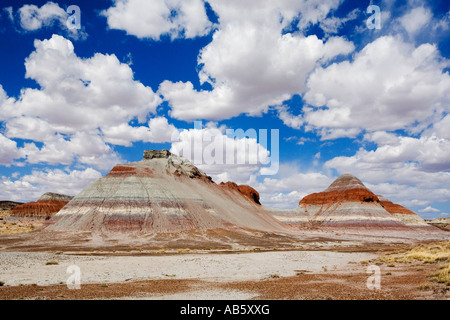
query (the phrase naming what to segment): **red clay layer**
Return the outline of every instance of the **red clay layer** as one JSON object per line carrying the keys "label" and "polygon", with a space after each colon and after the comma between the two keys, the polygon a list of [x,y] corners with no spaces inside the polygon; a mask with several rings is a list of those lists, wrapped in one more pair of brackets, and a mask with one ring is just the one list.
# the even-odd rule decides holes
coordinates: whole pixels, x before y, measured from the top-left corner
{"label": "red clay layer", "polygon": [[26,203],[15,207],[11,212],[11,216],[24,217],[30,217],[49,218],[53,217],[57,213],[68,203],[67,201],[45,200],[38,200],[40,201]]}
{"label": "red clay layer", "polygon": [[230,189],[238,191],[240,193],[249,199],[257,204],[261,205],[259,193],[254,189],[252,187],[245,185],[237,185],[237,184],[233,182],[229,182],[223,183],[224,182],[220,183],[220,186],[226,187]]}
{"label": "red clay layer", "polygon": [[399,214],[416,215],[414,212],[398,204],[395,204],[389,201],[380,201],[380,203],[384,208],[387,211],[392,214]]}
{"label": "red clay layer", "polygon": [[111,170],[107,176],[108,177],[126,177],[136,175],[136,176],[147,177],[151,177],[153,176],[153,172],[151,169],[147,168],[140,168],[128,166],[117,165]]}
{"label": "red clay layer", "polygon": [[362,189],[351,189],[332,191],[326,191],[318,193],[314,193],[303,198],[299,203],[299,205],[320,205],[331,204],[339,202],[353,202],[357,201],[364,202],[379,202],[379,198],[375,194],[370,191],[366,189],[360,188]]}

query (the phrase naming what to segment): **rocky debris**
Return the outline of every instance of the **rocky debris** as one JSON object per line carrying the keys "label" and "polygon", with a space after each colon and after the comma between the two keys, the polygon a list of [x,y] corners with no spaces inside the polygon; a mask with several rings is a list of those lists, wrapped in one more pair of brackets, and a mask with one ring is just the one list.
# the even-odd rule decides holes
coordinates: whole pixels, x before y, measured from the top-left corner
{"label": "rocky debris", "polygon": [[259,193],[254,189],[252,187],[245,185],[237,185],[236,183],[232,182],[221,182],[220,185],[227,188],[238,191],[240,193],[255,203],[261,206]]}
{"label": "rocky debris", "polygon": [[166,150],[145,150],[143,161],[115,166],[110,173],[89,185],[55,216],[50,220],[46,230],[59,230],[90,231],[100,233],[123,232],[132,232],[146,234],[157,234],[212,230],[253,230],[276,232],[286,231],[286,226],[248,200],[249,195],[255,199],[257,193],[243,187],[238,194],[232,189],[217,185],[207,175],[192,164],[185,158],[172,154]]}
{"label": "rocky debris", "polygon": [[168,159],[172,154],[167,150],[145,150],[143,156],[144,160],[150,160],[155,158],[162,159]]}
{"label": "rocky debris", "polygon": [[30,202],[14,207],[11,212],[11,216],[16,217],[42,218],[49,219],[61,210],[73,197],[65,195],[54,193],[46,193],[40,197],[38,201],[34,202]]}
{"label": "rocky debris", "polygon": [[73,196],[64,195],[56,193],[48,192],[47,192],[40,197],[38,201],[63,201],[68,202],[73,199]]}
{"label": "rocky debris", "polygon": [[426,223],[432,226],[436,227],[445,231],[450,231],[450,217],[446,217],[448,218],[438,218],[431,220],[426,220]]}

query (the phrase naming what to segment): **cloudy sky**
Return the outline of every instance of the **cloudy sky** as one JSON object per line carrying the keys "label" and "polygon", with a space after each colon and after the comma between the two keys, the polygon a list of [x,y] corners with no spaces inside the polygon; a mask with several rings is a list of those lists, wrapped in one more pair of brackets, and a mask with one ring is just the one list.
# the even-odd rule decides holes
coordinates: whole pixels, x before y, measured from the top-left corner
{"label": "cloudy sky", "polygon": [[[205,148],[205,136],[235,141],[233,152],[275,163],[278,170],[268,170],[267,161],[236,163],[203,162],[199,166],[217,182],[230,180],[253,186],[260,192],[263,205],[292,209],[304,195],[323,190],[341,174],[350,173],[360,178],[371,190],[413,210],[425,218],[450,216],[450,4],[448,0],[379,1],[317,0],[179,0],[19,1],[0,0],[0,200],[30,201],[48,191],[74,195],[91,182],[105,174],[116,164],[140,160],[144,149],[168,149],[179,154],[198,139]],[[230,139],[228,130],[257,131],[258,137],[245,136]],[[260,129],[268,131],[268,142],[264,143]],[[381,11],[368,10],[372,4]],[[239,147],[248,146],[246,154]]]}

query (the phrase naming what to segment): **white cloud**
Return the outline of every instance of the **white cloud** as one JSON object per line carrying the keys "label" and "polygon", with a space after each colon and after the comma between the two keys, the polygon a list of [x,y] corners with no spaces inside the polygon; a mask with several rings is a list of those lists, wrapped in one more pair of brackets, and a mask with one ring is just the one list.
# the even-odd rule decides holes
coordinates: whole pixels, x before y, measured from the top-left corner
{"label": "white cloud", "polygon": [[[58,163],[69,164],[75,160],[83,164],[89,164],[105,170],[120,158],[107,143],[116,143],[122,145],[129,145],[134,141],[140,140],[160,142],[168,137],[168,131],[174,129],[165,119],[157,118],[150,120],[150,128],[142,124],[146,122],[149,114],[154,113],[161,100],[152,89],[133,79],[133,72],[128,64],[120,63],[115,55],[96,54],[91,58],[83,59],[75,56],[73,42],[55,34],[50,40],[35,40],[36,50],[27,58],[25,64],[27,77],[33,79],[40,85],[40,89],[25,88],[21,92],[19,99],[7,99],[4,92],[0,87],[0,121],[4,121],[5,135],[9,138],[17,138],[44,143],[40,149],[33,143],[25,145],[21,150],[29,163]],[[129,134],[118,139],[117,135],[130,127],[129,123],[134,120],[138,121]]]}
{"label": "white cloud", "polygon": [[7,14],[8,19],[12,22],[14,21],[13,10],[13,8],[11,7],[6,7],[2,9],[4,10],[3,11]]}
{"label": "white cloud", "polygon": [[175,154],[184,156],[200,169],[212,177],[214,181],[219,182],[233,181],[240,184],[247,184],[252,179],[252,175],[256,176],[261,175],[264,169],[278,160],[274,155],[270,155],[269,149],[273,151],[270,147],[261,145],[258,141],[258,131],[253,131],[244,132],[245,136],[239,136],[237,131],[228,133],[224,127],[218,128],[212,124],[208,127],[183,130],[173,135],[172,145],[170,151]]}
{"label": "white cloud", "polygon": [[194,38],[199,36],[203,36],[209,33],[212,25],[207,16],[205,8],[205,4],[203,0],[155,0],[151,1],[141,0],[115,0],[114,5],[102,13],[107,19],[109,28],[123,30],[128,34],[133,35],[139,38],[148,38],[158,40],[164,35],[169,35],[172,39],[179,38]]}
{"label": "white cloud", "polygon": [[433,16],[432,12],[428,9],[423,7],[416,7],[398,19],[400,24],[402,25],[409,35],[410,37],[414,37],[420,30],[429,24],[432,20]]}
{"label": "white cloud", "polygon": [[85,187],[90,183],[97,179],[101,178],[101,173],[93,169],[89,168],[85,170],[64,171],[59,169],[40,171],[34,171],[30,174],[17,178],[2,178],[0,181],[0,198],[15,201],[36,201],[40,196],[46,192],[54,192],[69,195],[76,195]]}
{"label": "white cloud", "polygon": [[55,23],[64,24],[68,16],[65,10],[61,9],[57,3],[49,2],[40,8],[35,5],[25,5],[21,7],[18,11],[20,18],[20,23],[22,27],[26,30],[31,31],[35,31],[44,27],[48,27]]}
{"label": "white cloud", "polygon": [[306,173],[302,172],[297,168],[291,164],[281,164],[278,176],[265,178],[262,182],[256,183],[252,185],[260,194],[261,203],[266,206],[275,208],[288,209],[292,209],[297,207],[300,200],[304,197],[312,193],[323,191],[335,180],[321,173],[317,172],[310,172]]}
{"label": "white cloud", "polygon": [[304,122],[303,117],[300,115],[294,116],[296,115],[291,114],[287,107],[285,106],[280,106],[281,107],[277,108],[278,111],[278,115],[279,119],[283,121],[283,124],[287,126],[295,129],[299,129],[303,126]]}
{"label": "white cloud", "polygon": [[362,12],[358,9],[354,9],[354,10],[348,13],[345,17],[341,18],[335,17],[333,16],[325,19],[320,22],[320,28],[324,31],[326,35],[334,34],[338,33],[339,29],[349,21],[356,20],[361,13]]}
{"label": "white cloud", "polygon": [[8,165],[12,164],[13,160],[14,160],[21,157],[21,153],[17,147],[17,143],[7,138],[2,134],[0,132],[0,165]]}
{"label": "white cloud", "polygon": [[430,206],[429,206],[423,209],[419,210],[420,213],[436,213],[441,211]]}
{"label": "white cloud", "polygon": [[[37,31],[43,28],[47,28],[56,26],[65,32],[67,36],[76,39],[83,39],[87,37],[87,35],[83,30],[85,29],[80,27],[79,29],[73,28],[68,28],[68,22],[70,15],[56,3],[52,2],[48,2],[40,7],[33,5],[25,5],[18,9],[18,20],[21,28],[26,31],[32,32]],[[4,10],[8,10],[10,20],[14,21],[13,9],[11,7]]]}
{"label": "white cloud", "polygon": [[[257,2],[215,1],[210,4],[219,17],[220,24],[213,37],[213,41],[201,50],[198,61],[200,67],[199,76],[201,84],[210,83],[214,90],[196,90],[191,82],[181,82],[175,83],[167,81],[161,84],[159,91],[170,104],[172,117],[184,120],[205,119],[217,120],[230,118],[241,114],[258,115],[268,110],[269,106],[278,106],[295,94],[302,93],[305,88],[305,81],[310,72],[319,64],[330,60],[338,55],[351,53],[354,49],[354,44],[339,37],[334,37],[325,42],[314,35],[306,37],[299,33],[283,33],[283,28],[289,25],[302,9],[309,9],[306,21],[314,21],[318,18],[309,5],[302,1],[295,3],[287,1],[281,2]],[[330,6],[316,6],[317,11],[326,11]]]}
{"label": "white cloud", "polygon": [[27,162],[31,164],[46,163],[55,165],[60,164],[69,165],[76,161],[80,164],[84,164],[105,170],[110,169],[116,164],[123,161],[119,155],[109,146],[105,142],[99,133],[91,132],[90,133],[81,131],[71,136],[69,140],[60,135],[56,135],[51,139],[46,141],[40,150],[34,143],[26,143],[22,151],[26,156]]}
{"label": "white cloud", "polygon": [[355,54],[353,61],[346,61],[333,64],[326,68],[319,68],[314,71],[308,80],[308,89],[304,97],[305,101],[315,107],[304,107],[305,114],[304,118],[310,128],[325,129],[328,134],[333,130],[354,129],[349,136],[354,136],[357,129],[370,131],[393,130],[416,127],[420,130],[427,126],[435,114],[439,114],[449,109],[450,75],[443,72],[443,68],[447,65],[441,58],[436,46],[427,43],[416,48],[398,38],[390,36],[384,36],[367,45],[363,50]]}
{"label": "white cloud", "polygon": [[150,120],[147,127],[144,126],[134,127],[124,123],[117,126],[105,128],[102,129],[106,142],[116,145],[131,146],[132,142],[139,141],[157,143],[171,142],[172,133],[177,130],[173,125],[169,124],[167,119],[163,117],[157,117]]}

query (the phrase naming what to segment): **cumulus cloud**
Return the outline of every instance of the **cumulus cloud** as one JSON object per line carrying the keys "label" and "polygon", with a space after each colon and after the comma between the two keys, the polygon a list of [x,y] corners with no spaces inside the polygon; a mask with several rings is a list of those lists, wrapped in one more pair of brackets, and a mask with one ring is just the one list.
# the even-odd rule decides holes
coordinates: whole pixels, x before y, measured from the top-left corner
{"label": "cumulus cloud", "polygon": [[439,212],[441,211],[430,206],[429,206],[423,209],[419,210],[419,212],[424,213],[434,213]]}
{"label": "cumulus cloud", "polygon": [[407,32],[410,37],[414,37],[421,29],[430,24],[432,20],[433,16],[432,12],[428,9],[423,7],[416,7],[398,19],[400,23]]}
{"label": "cumulus cloud", "polygon": [[177,130],[175,126],[169,124],[167,119],[163,117],[157,117],[151,119],[148,123],[148,127],[143,126],[135,127],[129,125],[125,123],[117,126],[105,128],[102,129],[106,142],[116,145],[131,146],[132,142],[139,141],[145,142],[160,143],[171,142],[173,132]]}
{"label": "cumulus cloud", "polygon": [[212,25],[208,18],[206,12],[204,0],[156,0],[152,1],[140,0],[115,0],[114,5],[101,13],[106,17],[109,28],[127,31],[128,35],[133,35],[139,38],[148,38],[158,40],[164,35],[169,35],[172,39],[181,38],[193,38],[206,35],[210,32]]}
{"label": "cumulus cloud", "polygon": [[277,108],[278,114],[279,119],[283,121],[283,124],[287,126],[295,129],[299,129],[303,126],[304,122],[303,117],[300,115],[296,115],[298,116],[293,115],[286,106],[281,106]]}
{"label": "cumulus cloud", "polygon": [[266,206],[271,207],[285,209],[292,209],[297,207],[300,200],[304,197],[312,193],[320,192],[327,188],[333,181],[331,177],[319,172],[301,172],[294,164],[284,164],[280,165],[280,171],[278,175],[274,177],[265,177],[262,182],[257,182],[253,185],[260,194],[261,203]]}
{"label": "cumulus cloud", "polygon": [[17,147],[17,143],[7,138],[2,134],[0,132],[0,165],[8,165],[12,164],[13,160],[14,160],[21,157],[21,153]]}
{"label": "cumulus cloud", "polygon": [[171,150],[174,154],[181,155],[185,157],[202,170],[212,177],[214,181],[219,182],[233,181],[241,184],[248,183],[253,176],[258,176],[262,174],[267,174],[267,171],[278,166],[278,146],[261,144],[261,139],[268,139],[271,133],[263,134],[251,129],[247,131],[234,130],[223,127],[218,128],[213,124],[204,128],[200,125],[188,130],[187,129],[178,131],[173,134]]}
{"label": "cumulus cloud", "polygon": [[45,28],[56,27],[63,31],[67,36],[77,40],[80,39],[84,39],[88,36],[84,31],[84,29],[81,25],[81,21],[75,21],[80,24],[79,28],[73,28],[69,26],[73,12],[68,12],[56,3],[50,1],[40,7],[33,4],[29,5],[24,5],[17,10],[17,14],[15,14],[12,7],[5,8],[4,11],[8,13],[9,20],[14,23],[16,19],[21,30],[28,32],[34,32]]}
{"label": "cumulus cloud", "polygon": [[[340,37],[334,37],[325,42],[314,35],[306,37],[301,33],[283,33],[283,29],[290,24],[300,11],[305,14],[305,19],[300,21],[315,21],[318,17],[306,2],[301,1],[295,4],[287,1],[279,2],[270,2],[214,1],[210,4],[219,17],[220,24],[213,37],[213,41],[201,50],[198,60],[199,68],[199,77],[201,84],[209,83],[213,88],[212,90],[197,90],[191,82],[174,82],[166,81],[161,84],[159,91],[169,103],[172,117],[184,120],[206,119],[215,120],[227,119],[241,114],[258,115],[267,111],[270,106],[278,106],[295,94],[302,93],[305,88],[305,81],[310,72],[319,64],[328,61],[341,54],[350,54],[354,49],[354,44]],[[327,12],[332,5],[316,7]]]}
{"label": "cumulus cloud", "polygon": [[8,178],[2,177],[0,181],[0,198],[15,201],[36,201],[40,196],[46,192],[55,192],[68,195],[76,195],[85,187],[90,183],[101,177],[101,173],[91,168],[83,170],[66,171],[61,169],[38,171],[34,171],[30,174],[15,178]]}
{"label": "cumulus cloud", "polygon": [[338,33],[339,29],[343,27],[347,22],[357,19],[361,12],[359,9],[354,9],[354,10],[348,13],[345,17],[341,18],[336,17],[332,16],[325,19],[320,22],[320,28],[324,31],[326,35],[329,35]]}
{"label": "cumulus cloud", "polygon": [[354,137],[358,130],[376,131],[383,130],[393,130],[416,127],[420,130],[427,126],[435,114],[440,114],[449,109],[450,75],[442,71],[447,64],[440,55],[435,45],[424,44],[416,48],[412,45],[404,42],[399,38],[388,36],[384,36],[367,45],[363,50],[355,54],[353,61],[345,61],[333,64],[325,68],[318,68],[313,72],[308,80],[308,89],[303,99],[313,107],[304,107],[305,120],[310,128],[326,129],[325,133],[336,130],[349,130],[348,136]]}
{"label": "cumulus cloud", "polygon": [[[74,159],[84,164],[91,164],[105,170],[112,162],[120,159],[108,143],[126,145],[138,140],[161,142],[167,139],[168,131],[175,129],[162,118],[155,118],[147,122],[148,115],[154,113],[161,100],[152,89],[133,79],[133,72],[128,65],[120,62],[115,55],[96,54],[90,58],[80,58],[76,56],[72,42],[58,35],[53,35],[50,40],[35,41],[36,50],[25,60],[26,77],[34,80],[40,85],[39,89],[24,88],[18,100],[7,98],[3,90],[0,90],[0,121],[4,121],[5,137],[16,138],[44,143],[39,149],[35,143],[28,143],[21,149],[29,163],[37,163],[41,162],[70,164]],[[137,125],[133,126],[127,136],[117,137],[129,127],[130,121],[138,121]]]}
{"label": "cumulus cloud", "polygon": [[63,25],[67,20],[68,15],[64,9],[60,8],[58,4],[52,2],[48,2],[48,3],[39,8],[35,5],[25,5],[21,7],[18,11],[20,18],[20,23],[23,29],[30,31],[35,31],[44,27],[48,27],[56,23]]}

